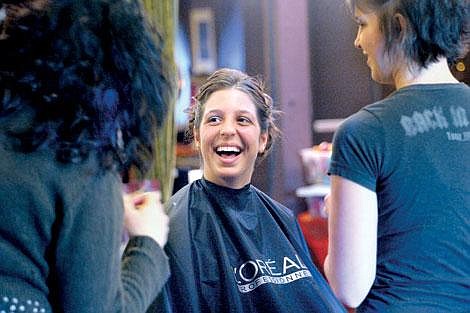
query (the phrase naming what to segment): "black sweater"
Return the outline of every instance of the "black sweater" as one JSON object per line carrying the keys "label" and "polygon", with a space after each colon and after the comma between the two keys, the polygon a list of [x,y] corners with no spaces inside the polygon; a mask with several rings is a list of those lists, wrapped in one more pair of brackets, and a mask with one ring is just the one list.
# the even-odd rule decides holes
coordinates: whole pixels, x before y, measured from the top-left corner
{"label": "black sweater", "polygon": [[54,151],[43,150],[25,154],[13,151],[5,134],[5,120],[0,120],[0,312],[94,312],[143,312],[158,293],[169,276],[169,269],[167,257],[155,241],[147,237],[136,237],[130,240],[121,261],[119,251],[123,222],[123,212],[120,179],[116,172],[100,170],[96,156],[91,156],[83,164],[62,164],[56,161]]}

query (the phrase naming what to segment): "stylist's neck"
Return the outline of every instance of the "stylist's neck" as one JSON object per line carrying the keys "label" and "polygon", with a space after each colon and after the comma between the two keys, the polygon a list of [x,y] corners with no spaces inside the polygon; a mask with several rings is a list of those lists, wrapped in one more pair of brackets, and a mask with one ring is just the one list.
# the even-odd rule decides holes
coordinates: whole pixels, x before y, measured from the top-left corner
{"label": "stylist's neck", "polygon": [[440,57],[437,62],[430,63],[425,69],[424,67],[411,69],[407,66],[398,71],[395,76],[395,86],[397,90],[404,87],[411,85],[420,84],[432,84],[455,83],[459,82],[452,74],[448,65],[446,58]]}

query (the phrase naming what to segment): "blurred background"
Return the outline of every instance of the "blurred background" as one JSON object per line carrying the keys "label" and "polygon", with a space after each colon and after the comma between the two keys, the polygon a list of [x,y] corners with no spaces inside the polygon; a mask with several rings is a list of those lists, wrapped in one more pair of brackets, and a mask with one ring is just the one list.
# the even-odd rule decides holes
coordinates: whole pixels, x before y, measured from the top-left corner
{"label": "blurred background", "polygon": [[[170,66],[178,73],[178,98],[171,101],[171,113],[157,144],[159,153],[152,179],[157,181],[165,200],[188,182],[200,176],[200,163],[198,154],[185,139],[187,120],[186,110],[192,103],[192,98],[201,84],[211,72],[221,67],[235,68],[260,77],[264,80],[278,110],[283,112],[277,123],[283,134],[268,157],[259,164],[254,174],[253,184],[295,212],[303,230],[314,260],[321,270],[327,247],[327,222],[321,211],[323,196],[329,191],[329,181],[325,173],[328,167],[333,133],[342,120],[366,105],[383,98],[393,91],[391,87],[379,85],[372,81],[363,54],[353,46],[357,28],[342,0],[143,0],[149,15],[162,34]],[[453,72],[460,81],[470,84],[470,61],[468,55],[453,65]]]}
{"label": "blurred background", "polygon": [[[278,124],[283,132],[283,138],[275,146],[270,156],[260,164],[255,172],[253,184],[296,212],[306,210],[306,202],[295,194],[298,188],[310,183],[300,153],[302,149],[315,146],[324,141],[331,142],[334,130],[341,120],[366,105],[382,98],[392,91],[390,87],[378,85],[372,81],[362,53],[353,46],[357,28],[342,0],[181,0],[174,2],[175,30],[174,56],[179,75],[180,94],[175,107],[175,124],[177,129],[176,172],[175,190],[185,183],[188,171],[199,167],[198,155],[183,141],[187,117],[184,111],[191,103],[191,97],[208,74],[219,67],[229,67],[242,70],[251,75],[258,75],[263,78],[275,102],[276,108],[283,112]],[[469,60],[468,56],[459,63],[455,72],[459,80],[469,83]]]}

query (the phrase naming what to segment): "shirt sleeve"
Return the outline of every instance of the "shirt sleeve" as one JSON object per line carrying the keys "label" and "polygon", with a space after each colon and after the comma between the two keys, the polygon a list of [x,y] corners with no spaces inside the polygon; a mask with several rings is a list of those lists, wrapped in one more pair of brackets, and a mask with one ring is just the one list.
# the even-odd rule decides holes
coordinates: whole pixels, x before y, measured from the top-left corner
{"label": "shirt sleeve", "polygon": [[378,178],[382,162],[384,134],[383,136],[383,129],[376,117],[366,110],[361,110],[344,121],[340,126],[335,133],[333,141],[333,150],[332,157],[328,174],[340,176],[367,188],[375,192]]}
{"label": "shirt sleeve", "polygon": [[[149,305],[149,298],[152,302],[161,290],[169,277],[169,268],[168,259],[163,250],[153,239],[143,236],[130,238],[123,255],[122,264],[122,277],[123,289],[125,292],[125,308],[124,312],[144,312]],[[141,288],[135,288],[136,286]]]}
{"label": "shirt sleeve", "polygon": [[120,252],[123,224],[123,207],[120,180],[110,173],[97,175],[91,179],[84,179],[80,173],[72,180],[68,180],[68,184],[63,186],[62,198],[57,209],[60,213],[57,222],[57,245],[54,251],[54,259],[51,265],[51,298],[58,311],[71,313],[104,312],[144,312],[157,296],[169,276],[169,267],[168,260],[163,250],[153,239],[143,236],[134,237],[130,239],[122,256]]}

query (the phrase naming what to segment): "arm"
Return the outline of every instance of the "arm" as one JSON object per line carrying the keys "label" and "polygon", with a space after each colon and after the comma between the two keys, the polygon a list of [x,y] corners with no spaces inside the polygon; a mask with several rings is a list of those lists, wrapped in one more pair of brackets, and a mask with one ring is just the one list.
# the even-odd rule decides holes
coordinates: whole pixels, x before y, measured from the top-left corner
{"label": "arm", "polygon": [[328,255],[324,263],[325,274],[335,294],[343,304],[349,307],[357,307],[366,297],[375,278],[376,268],[377,233],[377,200],[376,193],[360,185],[339,176],[332,175],[331,180],[331,193],[326,203],[329,213],[329,240]]}
{"label": "arm", "polygon": [[[124,224],[129,234],[130,238],[123,255],[122,270],[122,281],[124,290],[127,292],[125,307],[125,312],[137,312],[138,310],[136,303],[142,304],[141,310],[145,310],[148,305],[143,303],[141,299],[151,299],[152,301],[157,297],[151,290],[161,291],[168,278],[168,260],[163,250],[168,238],[169,224],[169,218],[164,212],[164,208],[161,202],[159,191],[143,192],[138,192],[124,195]],[[146,273],[150,263],[153,268],[160,268],[160,274],[157,278],[151,275],[142,276],[135,273]],[[154,289],[137,289],[133,286],[154,286]]]}
{"label": "arm", "polygon": [[[134,233],[125,250],[122,263],[119,250],[123,223],[123,215],[121,186],[117,176],[109,173],[104,175],[97,175],[93,178],[84,178],[85,175],[76,175],[66,180],[67,184],[63,184],[65,202],[64,215],[56,256],[56,261],[53,271],[55,277],[54,288],[58,311],[71,312],[144,312],[156,296],[169,276],[168,259],[152,234]],[[143,206],[137,214],[154,219],[151,213]],[[167,229],[167,220],[152,220],[156,228],[161,221],[163,230]],[[155,203],[154,208],[160,206]]]}

